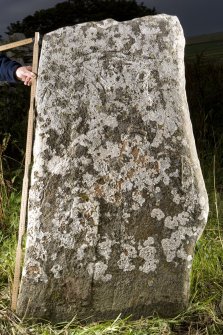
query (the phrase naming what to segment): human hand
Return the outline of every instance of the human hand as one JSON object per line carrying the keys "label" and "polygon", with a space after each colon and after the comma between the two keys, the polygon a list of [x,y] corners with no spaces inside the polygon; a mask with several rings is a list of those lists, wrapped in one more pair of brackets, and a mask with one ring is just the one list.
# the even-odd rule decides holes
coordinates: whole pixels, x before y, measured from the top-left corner
{"label": "human hand", "polygon": [[18,68],[17,67],[16,74],[15,72],[17,78],[25,83],[23,84],[29,86],[32,85],[32,80],[37,77],[36,76],[32,71],[32,67],[30,66],[22,66]]}

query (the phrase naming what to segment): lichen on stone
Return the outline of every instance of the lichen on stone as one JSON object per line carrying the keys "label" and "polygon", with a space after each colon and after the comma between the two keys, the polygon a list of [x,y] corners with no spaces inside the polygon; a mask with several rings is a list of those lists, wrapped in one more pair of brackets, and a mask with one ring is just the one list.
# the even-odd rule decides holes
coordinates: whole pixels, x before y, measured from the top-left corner
{"label": "lichen on stone", "polygon": [[94,316],[95,320],[113,318],[119,314],[140,317],[155,313],[166,316],[178,314],[188,302],[189,278],[194,246],[205,226],[208,212],[208,200],[196,150],[185,92],[184,53],[185,42],[182,29],[176,16],[158,15],[124,22],[117,22],[111,19],[98,22],[89,22],[59,29],[44,36],[39,66],[36,101],[37,111],[29,201],[26,251],[17,312],[39,318],[49,318],[59,323],[76,315],[84,320]]}

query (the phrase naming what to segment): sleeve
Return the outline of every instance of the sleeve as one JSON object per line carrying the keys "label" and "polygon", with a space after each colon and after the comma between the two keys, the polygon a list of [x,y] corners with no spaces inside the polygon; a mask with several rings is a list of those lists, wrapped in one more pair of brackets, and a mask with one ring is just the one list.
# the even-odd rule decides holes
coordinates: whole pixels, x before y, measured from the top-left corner
{"label": "sleeve", "polygon": [[5,81],[13,83],[19,82],[20,81],[16,78],[15,73],[18,67],[21,67],[21,64],[8,58],[7,56],[0,54],[0,81]]}

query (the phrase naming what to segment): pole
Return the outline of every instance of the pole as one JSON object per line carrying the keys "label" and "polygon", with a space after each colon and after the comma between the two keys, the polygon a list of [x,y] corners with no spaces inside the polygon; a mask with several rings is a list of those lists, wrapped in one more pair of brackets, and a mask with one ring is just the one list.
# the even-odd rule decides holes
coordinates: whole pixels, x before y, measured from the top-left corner
{"label": "pole", "polygon": [[[35,111],[35,104],[36,82],[36,78],[34,78],[32,82],[30,100],[30,104],[28,120],[27,137],[26,145],[25,168],[23,181],[21,205],[19,226],[18,241],[16,253],[15,267],[13,287],[12,294],[12,300],[11,307],[14,312],[16,309],[19,289],[21,272],[22,252],[22,239],[25,232],[26,219],[27,211],[28,191],[29,183],[29,174],[32,156],[33,138],[33,134]],[[37,76],[38,66],[39,44],[39,33],[35,33],[34,45],[33,50],[33,55],[32,70]]]}

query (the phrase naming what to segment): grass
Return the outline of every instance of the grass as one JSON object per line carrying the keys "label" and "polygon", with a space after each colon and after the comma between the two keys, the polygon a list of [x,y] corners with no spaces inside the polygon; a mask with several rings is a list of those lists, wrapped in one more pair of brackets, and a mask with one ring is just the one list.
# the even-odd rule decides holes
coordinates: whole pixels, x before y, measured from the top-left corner
{"label": "grass", "polygon": [[1,305],[0,316],[3,320],[0,326],[1,335],[18,334],[23,334],[27,335],[31,334],[58,335],[101,335],[105,334],[136,335],[152,335],[191,334],[198,335],[213,334],[220,335],[222,328],[222,321],[213,312],[212,306],[208,303],[198,304],[191,305],[185,313],[180,315],[173,319],[166,320],[157,317],[153,317],[136,321],[131,321],[128,319],[121,319],[119,315],[116,320],[100,323],[91,324],[87,326],[83,326],[75,320],[67,324],[60,324],[56,326],[52,326],[51,324],[43,324],[39,323],[33,324],[20,320],[5,307]]}
{"label": "grass", "polygon": [[213,62],[213,60],[215,64],[223,64],[223,33],[215,33],[215,34],[196,36],[187,39],[186,41],[185,56],[186,60],[190,63],[195,61],[197,57],[201,57],[199,56],[205,57],[207,63],[209,62]]}
{"label": "grass", "polygon": [[35,323],[35,320],[20,320],[10,309],[10,305],[11,289],[14,267],[17,231],[18,227],[20,203],[20,193],[13,189],[7,190],[7,183],[1,174],[1,203],[2,215],[1,219],[0,254],[0,335],[27,335],[31,334],[54,335],[101,335],[105,334],[136,335],[169,335],[173,334],[184,335],[218,335],[223,334],[223,311],[220,310],[219,304],[223,295],[223,248],[222,237],[223,195],[219,192],[217,192],[218,180],[216,180],[216,159],[214,155],[208,164],[206,175],[206,184],[209,192],[210,208],[210,213],[208,223],[201,239],[197,242],[191,277],[191,295],[190,304],[187,310],[183,313],[172,319],[162,319],[155,315],[149,318],[143,318],[137,321],[131,321],[131,317],[123,319],[119,315],[116,320],[100,323],[95,323],[85,326],[78,322],[75,317],[69,324],[63,324],[53,325],[49,323]]}
{"label": "grass", "polygon": [[195,44],[190,44],[186,46],[186,58],[188,62],[192,62],[196,59],[196,55],[202,55],[206,58],[208,62],[212,62],[214,60],[215,63],[219,63],[222,64],[223,62],[223,41],[214,41],[212,42],[207,42]]}

